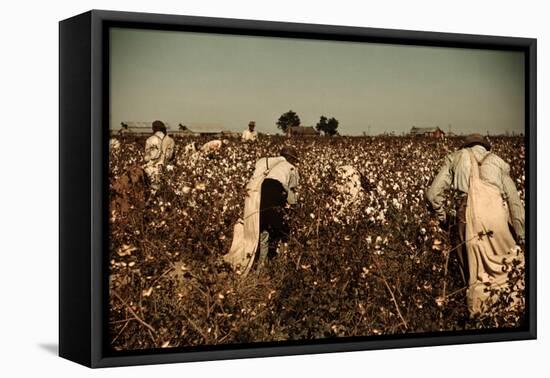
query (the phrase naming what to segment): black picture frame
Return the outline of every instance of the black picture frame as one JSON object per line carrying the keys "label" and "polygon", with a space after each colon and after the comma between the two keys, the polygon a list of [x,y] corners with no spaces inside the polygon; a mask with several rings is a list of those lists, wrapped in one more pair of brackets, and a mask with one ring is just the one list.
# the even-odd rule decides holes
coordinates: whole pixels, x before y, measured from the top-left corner
{"label": "black picture frame", "polygon": [[[59,356],[90,367],[101,367],[288,355],[503,341],[535,339],[537,326],[536,307],[536,78],[537,39],[365,28],[259,21],[94,10],[59,22],[59,159],[59,216]],[[106,345],[106,329],[108,288],[106,267],[108,198],[107,183],[109,123],[107,110],[109,95],[108,29],[114,26],[167,30],[179,30],[211,33],[368,42],[481,49],[513,50],[524,52],[526,69],[525,92],[526,190],[528,200],[526,208],[526,274],[526,325],[523,329],[415,334],[294,343],[217,346],[196,348],[184,351],[164,350],[110,354]]]}

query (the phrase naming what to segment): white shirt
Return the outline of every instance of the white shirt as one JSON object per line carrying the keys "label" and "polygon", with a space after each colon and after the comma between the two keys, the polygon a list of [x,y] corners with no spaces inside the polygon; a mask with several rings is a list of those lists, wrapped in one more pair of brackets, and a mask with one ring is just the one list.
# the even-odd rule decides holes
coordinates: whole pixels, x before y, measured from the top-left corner
{"label": "white shirt", "polygon": [[144,158],[147,165],[152,165],[163,164],[162,143],[165,136],[161,131],[157,131],[151,136],[146,140],[145,147],[145,154]]}
{"label": "white shirt", "polygon": [[169,136],[159,131],[157,131],[150,137],[146,140],[145,153],[144,159],[149,166],[165,164],[167,161],[171,160],[174,154],[175,147],[175,143],[173,139]]}
{"label": "white shirt", "polygon": [[258,136],[256,131],[251,131],[248,129],[247,129],[243,131],[242,138],[243,141],[256,141]]}
{"label": "white shirt", "polygon": [[163,163],[165,164],[170,161],[174,157],[175,147],[175,142],[173,138],[172,138],[168,135],[166,135],[163,139],[162,141],[161,148]]}
{"label": "white shirt", "polygon": [[287,192],[287,202],[290,204],[294,204],[297,202],[295,190],[299,183],[299,175],[297,169],[283,157],[270,157],[259,159],[256,164],[253,177],[264,174],[266,179],[273,179],[279,181]]}
{"label": "white shirt", "polygon": [[207,153],[219,150],[222,147],[223,143],[221,140],[213,140],[206,143],[201,147],[201,151]]}
{"label": "white shirt", "polygon": [[[524,222],[525,212],[514,183],[510,176],[510,166],[499,157],[493,153],[490,154],[483,146],[477,145],[467,148],[473,152],[475,159],[479,162],[483,161],[483,165],[479,167],[480,177],[483,181],[499,189],[508,204],[513,225],[517,235],[523,239],[524,233]],[[464,193],[468,193],[471,162],[467,149],[460,149],[446,156],[444,160],[443,165],[431,185],[426,194],[427,199],[431,202],[433,208],[441,219],[445,219],[445,211],[444,207],[445,199],[445,191],[451,187]],[[484,160],[487,155],[489,156]]]}

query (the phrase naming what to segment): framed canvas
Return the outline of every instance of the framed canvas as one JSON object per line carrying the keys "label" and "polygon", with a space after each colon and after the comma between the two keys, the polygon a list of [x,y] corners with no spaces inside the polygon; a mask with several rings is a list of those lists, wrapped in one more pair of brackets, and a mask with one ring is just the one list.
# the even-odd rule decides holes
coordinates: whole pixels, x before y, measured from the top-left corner
{"label": "framed canvas", "polygon": [[533,339],[536,335],[536,39],[103,11],[94,10],[60,22],[60,260],[59,355],[90,367],[99,367]]}

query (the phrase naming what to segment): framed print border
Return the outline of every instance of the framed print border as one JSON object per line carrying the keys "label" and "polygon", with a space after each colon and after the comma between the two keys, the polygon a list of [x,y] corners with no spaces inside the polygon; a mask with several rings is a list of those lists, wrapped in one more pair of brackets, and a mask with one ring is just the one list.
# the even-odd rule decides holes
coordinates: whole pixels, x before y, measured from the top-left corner
{"label": "framed print border", "polygon": [[[536,104],[537,65],[536,39],[396,30],[214,18],[94,10],[60,22],[59,83],[60,170],[59,215],[59,356],[90,367],[101,367],[303,354],[520,340],[535,339],[537,334],[536,273]],[[528,199],[526,209],[526,328],[511,330],[504,329],[333,339],[309,341],[195,347],[165,350],[161,349],[113,353],[109,351],[106,335],[108,312],[108,201],[109,77],[109,32],[110,27],[126,27],[157,30],[173,30],[228,34],[380,43],[391,44],[507,50],[524,52],[526,69],[525,86],[526,194]]]}

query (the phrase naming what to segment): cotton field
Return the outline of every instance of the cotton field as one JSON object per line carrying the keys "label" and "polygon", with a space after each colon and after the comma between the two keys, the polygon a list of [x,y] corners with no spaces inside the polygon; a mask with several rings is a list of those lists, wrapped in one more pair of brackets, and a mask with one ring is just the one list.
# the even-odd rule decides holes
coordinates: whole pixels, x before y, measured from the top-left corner
{"label": "cotton field", "polygon": [[[207,155],[185,147],[194,142],[199,146],[208,139],[177,139],[177,159],[165,167],[161,189],[152,197],[137,167],[143,163],[144,139],[118,139],[110,143],[110,254],[108,259],[110,300],[109,313],[110,344],[116,350],[155,348],[190,347],[203,345],[304,340],[324,338],[391,335],[521,325],[521,317],[497,314],[489,319],[469,319],[464,297],[465,293],[447,229],[442,229],[427,207],[425,194],[445,155],[460,146],[460,139],[442,140],[400,137],[346,137],[289,139],[281,137],[266,137],[255,143],[231,141],[220,150]],[[266,156],[276,156],[284,144],[294,145],[300,154],[298,203],[289,213],[291,233],[288,243],[279,246],[278,254],[261,272],[242,277],[223,262],[222,256],[229,251],[234,223],[242,216],[246,183],[252,174],[256,160]],[[525,196],[525,150],[523,137],[492,138],[493,151],[510,164],[512,177],[524,202]],[[448,207],[454,208],[450,192]]]}

